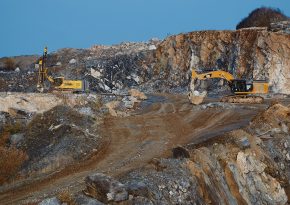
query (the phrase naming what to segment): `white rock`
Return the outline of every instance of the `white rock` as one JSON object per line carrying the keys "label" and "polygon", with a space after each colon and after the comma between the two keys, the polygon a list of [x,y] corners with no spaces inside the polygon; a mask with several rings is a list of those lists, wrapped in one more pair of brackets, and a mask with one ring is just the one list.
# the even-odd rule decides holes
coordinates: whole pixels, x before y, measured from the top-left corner
{"label": "white rock", "polygon": [[63,64],[61,62],[57,62],[56,64],[57,66],[61,66]]}
{"label": "white rock", "polygon": [[199,91],[195,91],[197,90],[193,91],[193,93],[195,96],[199,96],[200,95]]}
{"label": "white rock", "polygon": [[15,72],[20,72],[20,68],[18,66],[15,70]]}
{"label": "white rock", "polygon": [[40,205],[59,205],[62,203],[55,197],[51,198],[45,199],[40,203],[38,204]]}
{"label": "white rock", "polygon": [[91,67],[90,73],[91,71],[91,76],[93,76],[95,78],[100,78],[101,76],[101,72],[99,72],[99,71],[92,68]]}
{"label": "white rock", "polygon": [[263,163],[259,161],[258,161],[252,156],[243,152],[239,152],[237,156],[237,164],[240,169],[242,173],[246,174],[250,172],[254,172],[254,171],[258,173],[262,173],[266,167],[267,166]]}
{"label": "white rock", "polygon": [[286,158],[289,162],[290,160],[290,156],[288,152],[286,155]]}
{"label": "white rock", "polygon": [[52,124],[49,128],[48,130],[51,131],[53,131],[61,127],[63,124],[60,124],[55,126]]}
{"label": "white rock", "polygon": [[288,127],[285,123],[282,123],[281,128],[284,133],[288,133],[289,132]]}
{"label": "white rock", "polygon": [[140,78],[140,77],[135,74],[132,74],[131,76],[134,81],[135,81],[138,85],[141,79]]}
{"label": "white rock", "polygon": [[71,59],[69,62],[69,64],[75,64],[77,62],[76,59]]}
{"label": "white rock", "polygon": [[149,50],[156,50],[156,46],[154,45],[150,45],[149,48]]}
{"label": "white rock", "polygon": [[139,102],[139,101],[136,97],[130,96],[128,97],[124,97],[122,100],[123,103],[124,101],[124,106],[129,109],[132,109],[133,108],[135,103]]}
{"label": "white rock", "polygon": [[110,201],[114,199],[113,194],[111,193],[107,193],[107,197],[108,201]]}
{"label": "white rock", "polygon": [[110,87],[109,87],[105,84],[104,83],[104,88],[106,91],[110,91],[111,90]]}

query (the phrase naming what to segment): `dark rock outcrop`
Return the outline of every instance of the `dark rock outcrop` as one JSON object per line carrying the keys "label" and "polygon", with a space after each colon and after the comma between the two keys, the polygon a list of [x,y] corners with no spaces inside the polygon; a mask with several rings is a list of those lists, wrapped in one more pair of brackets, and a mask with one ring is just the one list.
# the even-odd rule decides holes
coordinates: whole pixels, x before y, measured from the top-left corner
{"label": "dark rock outcrop", "polygon": [[85,180],[87,187],[85,191],[86,194],[97,199],[102,202],[106,203],[111,202],[119,202],[124,201],[128,199],[128,193],[125,185],[119,182],[112,178],[101,173],[97,173],[87,177]]}

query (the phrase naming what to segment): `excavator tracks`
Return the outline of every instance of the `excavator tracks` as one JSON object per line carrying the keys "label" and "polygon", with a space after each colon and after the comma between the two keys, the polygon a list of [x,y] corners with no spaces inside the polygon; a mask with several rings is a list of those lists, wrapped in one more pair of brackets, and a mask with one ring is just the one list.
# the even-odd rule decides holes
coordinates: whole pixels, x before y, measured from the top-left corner
{"label": "excavator tracks", "polygon": [[264,99],[263,97],[259,96],[243,95],[233,95],[231,96],[226,96],[221,99],[221,102],[232,103],[237,103],[254,104],[259,104],[263,103]]}

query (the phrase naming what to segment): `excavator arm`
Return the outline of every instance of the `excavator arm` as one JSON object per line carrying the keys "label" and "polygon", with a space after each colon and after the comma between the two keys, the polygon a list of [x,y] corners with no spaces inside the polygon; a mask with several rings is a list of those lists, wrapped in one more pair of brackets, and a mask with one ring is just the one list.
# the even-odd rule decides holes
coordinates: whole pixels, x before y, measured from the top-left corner
{"label": "excavator arm", "polygon": [[205,73],[198,74],[193,68],[192,73],[192,79],[204,80],[207,79],[218,78],[228,80],[226,81],[230,82],[235,79],[234,78],[233,75],[225,71],[217,70],[219,71],[213,71]]}

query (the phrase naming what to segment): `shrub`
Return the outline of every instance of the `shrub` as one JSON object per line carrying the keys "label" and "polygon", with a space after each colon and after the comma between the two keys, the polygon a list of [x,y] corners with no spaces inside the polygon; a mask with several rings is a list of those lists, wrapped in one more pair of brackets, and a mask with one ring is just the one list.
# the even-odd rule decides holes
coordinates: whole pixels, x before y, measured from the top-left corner
{"label": "shrub", "polygon": [[15,70],[15,64],[14,60],[10,58],[6,58],[4,62],[4,69],[9,71],[14,70]]}
{"label": "shrub", "polygon": [[10,133],[5,131],[0,135],[0,147],[2,147],[6,146],[7,143],[10,136]]}
{"label": "shrub", "polygon": [[19,122],[17,122],[13,124],[6,124],[3,129],[5,134],[5,132],[8,133],[13,134],[21,132],[23,129],[23,125]]}
{"label": "shrub", "polygon": [[4,131],[0,136],[0,185],[12,179],[17,173],[21,167],[22,165],[28,157],[27,157],[26,153],[21,150],[20,150],[13,146],[9,147],[8,147],[7,143],[10,136],[10,132]]}
{"label": "shrub", "polygon": [[21,166],[27,158],[27,155],[21,150],[16,149],[18,148],[12,147],[8,147],[0,146],[0,184],[4,184],[3,183],[8,181],[14,177],[16,175],[19,170]]}
{"label": "shrub", "polygon": [[282,13],[280,9],[269,8],[265,7],[261,7],[254,10],[245,18],[240,22],[237,24],[236,29],[246,28],[251,27],[265,27],[269,28],[271,23],[280,22],[278,21],[288,20],[289,18]]}
{"label": "shrub", "polygon": [[68,188],[66,189],[65,189],[59,192],[58,195],[58,199],[63,203],[65,203],[69,205],[76,205],[76,202],[73,196],[73,195]]}

